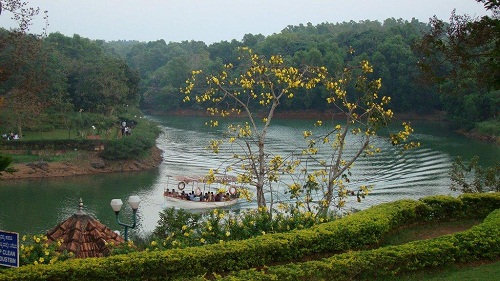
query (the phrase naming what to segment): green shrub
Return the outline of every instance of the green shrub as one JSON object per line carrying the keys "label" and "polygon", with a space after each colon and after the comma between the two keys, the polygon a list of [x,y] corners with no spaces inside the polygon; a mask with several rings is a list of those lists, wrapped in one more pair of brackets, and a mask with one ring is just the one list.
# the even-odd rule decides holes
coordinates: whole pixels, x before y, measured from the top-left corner
{"label": "green shrub", "polygon": [[74,256],[72,253],[65,251],[61,252],[59,250],[62,242],[49,242],[46,236],[42,235],[36,235],[31,237],[23,236],[21,240],[20,251],[20,265],[36,264],[34,265],[43,264],[52,264],[59,261],[63,261]]}
{"label": "green shrub", "polygon": [[106,142],[104,150],[101,152],[100,156],[105,159],[113,160],[124,159],[135,159],[138,157],[142,156],[150,150],[156,143],[156,139],[160,132],[160,131],[154,122],[142,118],[132,130],[132,134],[128,136],[124,136],[120,139]]}
{"label": "green shrub", "polygon": [[425,203],[428,208],[427,219],[430,220],[436,220],[447,219],[455,217],[461,217],[463,209],[463,202],[458,198],[450,196],[442,195],[437,195],[435,196],[431,196],[420,199],[421,201]]}
{"label": "green shrub", "polygon": [[264,208],[262,208],[235,213],[228,210],[219,210],[217,209],[200,214],[170,208],[160,212],[160,219],[153,233],[154,237],[149,248],[151,250],[161,250],[173,248],[183,248],[189,246],[198,246],[217,243],[223,241],[242,240],[267,234],[287,232],[293,229],[300,229],[307,228],[321,223],[330,219],[319,218],[308,212],[296,212],[292,215],[283,213],[275,214],[272,219],[270,213]]}
{"label": "green shrub", "polygon": [[497,117],[496,119],[491,119],[486,121],[480,122],[475,124],[475,126],[479,132],[483,134],[488,135],[500,136],[500,118]]}
{"label": "green shrub", "polygon": [[467,218],[481,218],[485,217],[494,210],[499,209],[500,207],[500,192],[494,193],[473,193],[463,194],[458,197],[463,203],[463,216]]}

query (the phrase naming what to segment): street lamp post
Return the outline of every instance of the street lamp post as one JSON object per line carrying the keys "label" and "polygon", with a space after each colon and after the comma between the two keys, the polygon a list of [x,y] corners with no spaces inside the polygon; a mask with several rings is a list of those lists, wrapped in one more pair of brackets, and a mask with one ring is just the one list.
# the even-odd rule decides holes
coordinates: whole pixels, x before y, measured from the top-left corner
{"label": "street lamp post", "polygon": [[119,217],[119,213],[123,203],[121,199],[112,199],[110,204],[115,213],[116,217],[116,220],[118,224],[124,227],[124,237],[125,241],[128,241],[128,228],[135,228],[136,226],[137,219],[136,218],[138,208],[141,201],[140,197],[138,196],[130,196],[128,202],[133,211],[133,223],[131,224],[127,224],[120,221]]}

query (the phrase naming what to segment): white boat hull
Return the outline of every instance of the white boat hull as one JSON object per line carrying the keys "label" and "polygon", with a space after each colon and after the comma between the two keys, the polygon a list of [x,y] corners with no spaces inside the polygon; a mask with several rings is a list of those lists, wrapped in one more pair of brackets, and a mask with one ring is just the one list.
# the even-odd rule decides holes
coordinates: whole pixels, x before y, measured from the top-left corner
{"label": "white boat hull", "polygon": [[238,202],[237,198],[226,201],[214,201],[210,202],[202,201],[192,201],[168,196],[164,196],[165,200],[165,204],[168,209],[173,207],[177,209],[197,210],[210,209],[222,208],[232,206]]}

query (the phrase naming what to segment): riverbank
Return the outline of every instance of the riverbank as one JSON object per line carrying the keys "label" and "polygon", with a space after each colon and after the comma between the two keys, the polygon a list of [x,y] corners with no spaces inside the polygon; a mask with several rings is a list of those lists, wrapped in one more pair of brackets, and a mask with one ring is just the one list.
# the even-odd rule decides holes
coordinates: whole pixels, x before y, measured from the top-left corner
{"label": "riverbank", "polygon": [[17,171],[13,173],[3,172],[0,176],[0,180],[30,179],[54,177],[64,177],[117,172],[128,172],[146,170],[155,168],[159,166],[163,160],[163,151],[156,146],[153,147],[148,155],[140,159],[120,160],[106,160],[99,157],[98,152],[90,151],[80,151],[75,159],[59,162],[52,162],[40,161],[25,163],[16,163],[11,166]]}
{"label": "riverbank", "polygon": [[[340,119],[345,118],[341,115],[334,116],[329,112],[325,112],[314,110],[305,110],[301,111],[291,111],[275,112],[274,118],[279,119],[308,119],[325,120],[334,118],[335,119]],[[446,117],[446,112],[442,111],[437,111],[423,114],[415,113],[394,113],[394,122],[405,121],[427,121],[448,123],[449,121]],[[202,110],[183,109],[181,110],[175,110],[167,112],[149,112],[147,114],[163,116],[183,116],[190,117],[188,116],[208,117],[211,115]],[[500,145],[500,137],[498,136],[482,134],[476,130],[467,131],[465,130],[457,130],[457,132],[469,138]],[[260,119],[264,115],[258,115]],[[242,119],[247,117],[242,115]]]}
{"label": "riverbank", "polygon": [[[104,173],[125,172],[146,170],[158,167],[163,161],[162,155],[163,153],[158,147],[153,148],[148,156],[138,160],[118,160],[112,161],[103,159],[99,157],[97,152],[87,152],[81,151],[79,156],[75,159],[70,161],[56,161],[52,162],[40,161],[25,163],[18,163],[11,166],[18,171],[11,174],[3,172],[0,176],[0,180],[8,180],[38,178],[59,177],[64,177]],[[276,119],[322,119],[333,118],[326,113],[315,111],[293,111],[291,112],[283,112],[274,114]],[[396,114],[395,118],[395,122],[404,121],[412,121],[421,120],[437,122],[447,122],[444,112],[437,112],[430,114]],[[165,116],[207,116],[203,111],[185,110],[178,110],[178,111],[156,114]],[[497,136],[496,140],[490,137],[487,139],[480,135],[468,135],[463,132],[461,133],[471,138],[479,139],[484,141],[500,143]],[[150,111],[149,114],[154,114]],[[3,153],[8,155],[10,153]]]}
{"label": "riverbank", "polygon": [[[301,110],[299,111],[289,111],[275,112],[273,116],[278,119],[327,119],[336,118],[340,119],[345,118],[342,115],[332,116],[331,112],[312,110]],[[447,122],[446,113],[442,111],[438,111],[424,114],[410,113],[395,113],[395,119],[398,120],[413,121],[420,120],[442,122]],[[204,110],[182,109],[180,110],[174,110],[166,112],[146,112],[150,115],[167,116],[184,116],[188,117],[192,116],[203,117],[208,117],[211,115]],[[260,117],[264,117],[264,115],[256,114]],[[243,118],[247,117],[243,115],[239,116]]]}

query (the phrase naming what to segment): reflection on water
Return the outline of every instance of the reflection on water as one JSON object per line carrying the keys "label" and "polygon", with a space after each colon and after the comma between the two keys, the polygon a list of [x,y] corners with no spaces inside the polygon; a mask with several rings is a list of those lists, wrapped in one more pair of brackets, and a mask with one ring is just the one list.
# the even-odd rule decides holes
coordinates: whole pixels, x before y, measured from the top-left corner
{"label": "reflection on water", "polygon": [[[156,169],[140,172],[85,176],[55,179],[9,181],[0,182],[0,229],[23,233],[43,233],[71,215],[76,211],[79,198],[83,199],[86,211],[113,229],[119,229],[109,204],[112,198],[121,198],[125,203],[130,195],[139,195],[143,200],[139,209],[139,232],[148,232],[153,230],[159,218],[158,214],[164,206],[162,194],[168,175],[202,175],[212,168],[219,166],[230,154],[223,151],[216,156],[205,149],[211,139],[217,138],[225,127],[223,123],[216,131],[203,125],[206,119],[195,117],[153,117],[162,124],[163,133],[156,143],[164,152],[164,162]],[[374,185],[372,192],[361,205],[351,200],[351,207],[364,208],[376,204],[404,198],[417,198],[434,194],[452,194],[449,188],[450,182],[448,173],[455,156],[462,156],[466,159],[478,154],[482,162],[489,165],[500,159],[500,147],[464,138],[448,130],[440,123],[414,123],[416,141],[422,142],[422,148],[402,153],[383,141],[378,141],[377,145],[382,148],[382,153],[372,158],[362,157],[351,170],[351,190],[360,185]],[[272,153],[284,155],[299,151],[304,142],[302,135],[303,130],[311,130],[314,120],[277,120],[269,133],[269,147]],[[121,219],[126,222],[132,212],[126,203],[122,208]],[[256,204],[242,201],[237,208],[253,208]],[[347,154],[355,152],[346,149]]]}

